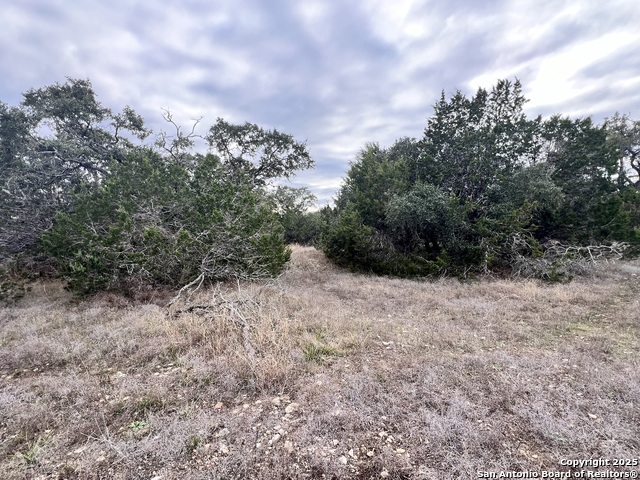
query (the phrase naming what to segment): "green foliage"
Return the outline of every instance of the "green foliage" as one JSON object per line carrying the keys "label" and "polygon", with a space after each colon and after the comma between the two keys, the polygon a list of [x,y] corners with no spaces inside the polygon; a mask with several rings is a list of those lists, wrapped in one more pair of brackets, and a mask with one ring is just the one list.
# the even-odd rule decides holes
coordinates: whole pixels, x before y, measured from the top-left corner
{"label": "green foliage", "polygon": [[[3,265],[24,257],[32,275],[52,270],[69,281],[69,288],[83,295],[110,288],[128,292],[144,284],[178,287],[195,282],[273,276],[281,272],[290,255],[285,242],[283,224],[291,236],[310,241],[317,236],[316,220],[303,216],[303,204],[311,199],[307,191],[280,210],[266,190],[280,178],[290,178],[296,170],[314,165],[305,145],[283,132],[265,130],[254,124],[233,125],[219,118],[205,139],[218,155],[193,154],[195,128],[186,135],[166,110],[163,116],[176,134],[158,133],[153,149],[133,142],[144,139],[150,134],[140,116],[127,106],[118,114],[100,105],[89,81],[70,79],[65,83],[27,91],[19,108],[0,103],[0,200],[4,207],[0,212],[0,261]],[[3,283],[2,291],[9,295],[13,287]]]}
{"label": "green foliage", "polygon": [[146,427],[148,422],[137,420],[135,421],[134,421],[129,424],[129,428],[133,429],[134,430],[140,430]]}
{"label": "green foliage", "polygon": [[109,173],[112,166],[135,148],[129,137],[142,139],[148,134],[140,117],[127,106],[121,113],[115,113],[99,104],[89,80],[68,79],[66,83],[30,90],[24,94],[24,100],[19,107],[9,107],[0,103],[0,202],[3,206],[0,212],[0,260],[7,260],[17,255],[34,255],[38,237],[41,232],[51,227],[52,220],[57,212],[71,209],[76,191],[99,184]]}
{"label": "green foliage", "polygon": [[[65,83],[28,91],[18,108],[0,104],[0,266],[17,265],[29,275],[53,271],[67,279],[72,290],[85,294],[105,289],[132,290],[143,284],[175,286],[234,277],[255,278],[279,274],[290,255],[286,243],[317,244],[338,264],[357,270],[405,276],[452,274],[465,276],[479,272],[530,272],[548,278],[555,275],[548,253],[553,240],[571,246],[628,241],[631,253],[640,251],[639,124],[618,113],[599,127],[590,120],[560,117],[528,119],[522,110],[526,102],[520,83],[501,80],[490,91],[481,89],[470,98],[458,91],[448,100],[443,93],[419,141],[404,137],[385,149],[374,143],[366,145],[351,165],[334,207],[311,212],[315,198],[308,190],[274,186],[282,179],[314,164],[304,144],[283,133],[252,124],[234,125],[218,118],[205,138],[213,154],[192,154],[196,133],[184,134],[167,111],[163,117],[175,130],[174,136],[159,132],[153,149],[133,143],[150,135],[141,117],[127,106],[118,114],[100,105],[89,81],[70,79]],[[22,291],[5,282],[0,290],[6,297]]]}
{"label": "green foliage", "polygon": [[50,435],[45,434],[45,436],[38,435],[35,439],[28,444],[28,448],[21,452],[17,452],[17,456],[21,459],[28,465],[32,465],[37,464],[40,460],[40,455],[46,444],[50,439]]}
{"label": "green foliage", "polygon": [[179,287],[202,275],[205,280],[222,280],[230,277],[253,278],[276,275],[281,271],[289,256],[277,218],[261,190],[250,185],[232,184],[225,180],[226,169],[215,156],[197,157],[193,172],[186,166],[174,163],[152,152],[130,155],[96,191],[88,191],[78,196],[74,211],[58,215],[55,227],[42,235],[42,245],[45,252],[56,260],[59,268],[72,290],[85,294],[105,289],[128,291],[144,283]]}
{"label": "green foliage", "polygon": [[318,343],[310,343],[305,344],[302,348],[305,360],[311,362],[315,362],[321,364],[325,363],[326,357],[337,357],[342,355],[341,352],[334,348],[324,344]]}
{"label": "green foliage", "polygon": [[633,121],[628,116],[617,113],[613,117],[606,119],[604,126],[607,136],[607,144],[617,152],[617,172],[615,176],[619,190],[619,194],[608,205],[613,214],[609,213],[610,222],[606,224],[606,234],[628,242],[632,245],[626,254],[631,255],[640,255],[640,121]]}
{"label": "green foliage", "polygon": [[374,249],[373,238],[375,229],[364,224],[361,217],[354,204],[349,203],[340,213],[337,217],[331,219],[322,241],[322,248],[326,255],[340,265],[350,268],[364,270],[371,268],[370,259]]}
{"label": "green foliage", "polygon": [[310,168],[314,165],[304,143],[297,142],[292,136],[275,130],[265,130],[254,124],[246,123],[242,125],[233,125],[219,118],[216,124],[210,128],[209,134],[206,138],[211,148],[215,150],[229,168],[228,173],[234,182],[239,180],[246,181],[258,186],[263,186],[279,178],[289,178],[298,170]]}
{"label": "green foliage", "polygon": [[629,243],[630,247],[626,253],[629,257],[640,255],[640,191],[634,186],[627,186],[622,191],[619,196],[614,199],[619,203],[614,208],[615,214],[611,216],[611,220],[606,226],[609,232],[609,236]]}
{"label": "green foliage", "polygon": [[289,244],[313,245],[317,242],[322,231],[322,215],[318,212],[311,212],[308,210],[315,205],[316,198],[307,188],[295,188],[284,186],[278,186],[271,196],[275,204],[275,208],[284,229],[285,241]]}
{"label": "green foliage", "polygon": [[337,200],[338,209],[344,209],[348,203],[352,203],[358,211],[364,224],[376,228],[384,226],[384,212],[388,201],[395,193],[403,191],[406,187],[408,174],[406,160],[398,146],[399,144],[405,147],[413,141],[409,139],[402,139],[391,150],[383,150],[376,144],[368,144],[359,154],[356,162],[352,163],[343,187]]}
{"label": "green foliage", "polygon": [[398,248],[405,253],[412,252],[424,253],[429,257],[436,257],[451,242],[453,234],[457,226],[455,224],[456,216],[453,212],[454,206],[452,201],[443,192],[433,185],[418,183],[404,195],[394,195],[386,205],[386,222],[388,226],[388,230]]}
{"label": "green foliage", "polygon": [[459,91],[447,102],[444,93],[434,108],[434,115],[429,119],[420,144],[421,154],[414,161],[415,180],[430,183],[466,202],[468,200],[481,204],[485,202],[490,189],[523,167],[525,163],[536,155],[537,149],[534,139],[540,120],[528,121],[523,111],[526,100],[522,94],[520,82],[513,83],[502,79],[490,92],[480,88],[473,98],[468,98]]}
{"label": "green foliage", "polygon": [[636,189],[640,189],[640,121],[634,121],[630,119],[628,115],[622,115],[616,112],[614,116],[605,120],[604,127],[607,133],[607,143],[618,152],[618,165],[617,182],[622,187],[630,185],[634,186]]}
{"label": "green foliage", "polygon": [[[590,119],[571,120],[557,116],[543,122],[541,118],[528,119],[522,110],[526,102],[520,83],[502,80],[490,91],[481,89],[470,99],[459,91],[447,100],[443,94],[419,142],[404,138],[387,150],[375,144],[367,145],[350,168],[323,236],[322,247],[326,254],[339,264],[363,271],[404,276],[451,274],[463,276],[490,271],[563,279],[570,277],[565,257],[558,266],[545,258],[545,249],[551,240],[587,245],[597,242],[636,241],[639,224],[637,188],[628,179],[633,177],[635,126],[618,118],[607,128],[594,126]],[[621,162],[628,167],[622,175]]]}
{"label": "green foliage", "polygon": [[612,218],[618,205],[618,187],[614,179],[618,165],[617,152],[608,144],[606,131],[602,128],[594,126],[590,119],[572,120],[555,116],[544,123],[542,136],[547,143],[546,162],[552,169],[552,180],[562,191],[563,201],[553,222],[545,226],[553,238],[578,243],[593,242],[609,240],[608,233],[604,227]]}

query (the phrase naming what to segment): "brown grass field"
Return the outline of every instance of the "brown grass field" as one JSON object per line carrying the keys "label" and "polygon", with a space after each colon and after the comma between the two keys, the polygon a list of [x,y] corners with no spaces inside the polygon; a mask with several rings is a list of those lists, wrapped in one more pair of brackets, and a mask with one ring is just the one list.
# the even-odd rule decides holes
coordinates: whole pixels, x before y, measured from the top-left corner
{"label": "brown grass field", "polygon": [[[196,293],[165,309],[171,294],[134,302],[108,294],[83,301],[74,300],[57,282],[35,283],[27,297],[0,310],[0,478],[7,479],[369,479],[481,479],[478,473],[567,471],[561,460],[640,458],[640,269],[637,263],[603,267],[594,276],[555,286],[532,281],[485,279],[467,282],[448,279],[426,282],[373,277],[338,270],[313,248],[295,247],[288,272],[269,284],[229,284]],[[586,468],[586,470],[638,471],[638,466]]]}

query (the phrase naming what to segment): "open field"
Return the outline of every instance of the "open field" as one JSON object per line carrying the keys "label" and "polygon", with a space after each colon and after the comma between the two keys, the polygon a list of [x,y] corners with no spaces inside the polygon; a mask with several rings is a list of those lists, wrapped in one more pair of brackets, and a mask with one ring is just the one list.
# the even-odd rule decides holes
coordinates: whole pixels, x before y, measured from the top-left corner
{"label": "open field", "polygon": [[0,309],[0,471],[5,479],[55,479],[364,478],[417,479],[477,478],[477,472],[568,470],[560,460],[640,458],[640,275],[638,263],[606,268],[592,278],[580,278],[570,284],[547,285],[532,281],[486,280],[464,283],[451,279],[423,282],[356,275],[334,268],[313,248],[294,247],[291,268],[270,285],[232,284],[202,292],[164,309],[169,297],[133,304],[109,294],[83,302],[74,301],[57,283],[39,283],[16,305]]}

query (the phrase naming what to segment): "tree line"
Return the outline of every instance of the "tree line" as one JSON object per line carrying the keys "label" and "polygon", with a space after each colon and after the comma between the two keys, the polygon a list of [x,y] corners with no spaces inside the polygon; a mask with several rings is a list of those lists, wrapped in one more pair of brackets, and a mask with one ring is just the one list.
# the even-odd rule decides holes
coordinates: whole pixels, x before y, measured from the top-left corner
{"label": "tree line", "polygon": [[322,250],[335,262],[356,270],[403,276],[419,276],[448,274],[464,276],[487,272],[561,280],[568,279],[589,261],[598,258],[637,253],[640,240],[640,123],[617,113],[600,125],[595,125],[590,118],[573,119],[557,115],[547,119],[527,117],[523,109],[526,101],[519,81],[500,80],[491,90],[480,89],[470,98],[459,91],[448,99],[443,92],[428,121],[422,139],[401,138],[387,149],[374,143],[365,146],[351,165],[333,208],[325,210],[326,228],[321,240]]}
{"label": "tree line", "polygon": [[[144,285],[178,287],[188,284],[237,278],[257,279],[279,274],[291,254],[284,239],[284,217],[299,206],[296,202],[310,193],[277,186],[277,182],[314,165],[305,144],[278,130],[266,130],[254,124],[234,125],[219,118],[201,139],[209,146],[206,154],[195,152],[195,131],[185,132],[174,122],[170,112],[164,112],[170,132],[151,133],[140,116],[128,106],[117,114],[99,103],[89,80],[70,79],[65,83],[27,91],[19,107],[0,103],[0,226],[0,258],[5,277],[51,275],[65,279],[72,290],[83,295],[105,290],[132,292]],[[9,290],[11,283],[5,280],[3,289]]]}
{"label": "tree line", "polygon": [[[18,107],[0,103],[0,267],[4,276],[0,291],[9,291],[14,278],[47,275],[65,279],[70,289],[83,295],[107,289],[131,293],[143,285],[177,287],[233,278],[259,279],[281,273],[289,258],[288,242],[314,244],[336,263],[359,271],[414,277],[446,274],[464,276],[487,272],[533,276],[556,280],[568,279],[585,258],[638,253],[640,241],[640,123],[618,113],[597,126],[588,118],[528,118],[522,110],[526,102],[519,81],[500,80],[491,90],[480,89],[470,98],[460,92],[439,99],[420,139],[401,138],[388,148],[368,143],[351,164],[334,205],[309,213],[316,199],[308,190],[281,186],[281,181],[314,164],[305,144],[287,134],[248,123],[235,125],[219,118],[202,137],[181,128],[166,111],[167,132],[150,132],[141,116],[128,106],[118,113],[100,104],[89,80],[69,79],[64,83],[27,91]],[[197,137],[208,145],[206,155],[194,148]]]}

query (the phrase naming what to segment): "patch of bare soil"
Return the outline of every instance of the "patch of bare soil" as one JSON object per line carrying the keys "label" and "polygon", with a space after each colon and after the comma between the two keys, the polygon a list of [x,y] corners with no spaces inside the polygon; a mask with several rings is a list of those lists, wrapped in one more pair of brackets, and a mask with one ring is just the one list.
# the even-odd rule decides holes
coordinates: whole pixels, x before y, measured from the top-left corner
{"label": "patch of bare soil", "polygon": [[[451,279],[423,282],[357,275],[334,268],[313,248],[295,247],[290,270],[271,284],[230,284],[198,293],[167,308],[153,303],[132,304],[107,296],[80,303],[73,301],[58,284],[37,284],[17,305],[0,310],[0,471],[6,479],[111,479],[344,478],[433,479],[478,478],[479,473],[568,471],[562,460],[637,458],[640,451],[639,278],[637,262],[601,269],[595,276],[553,286],[532,281],[484,280],[464,283]],[[632,465],[581,469],[631,471]]]}

